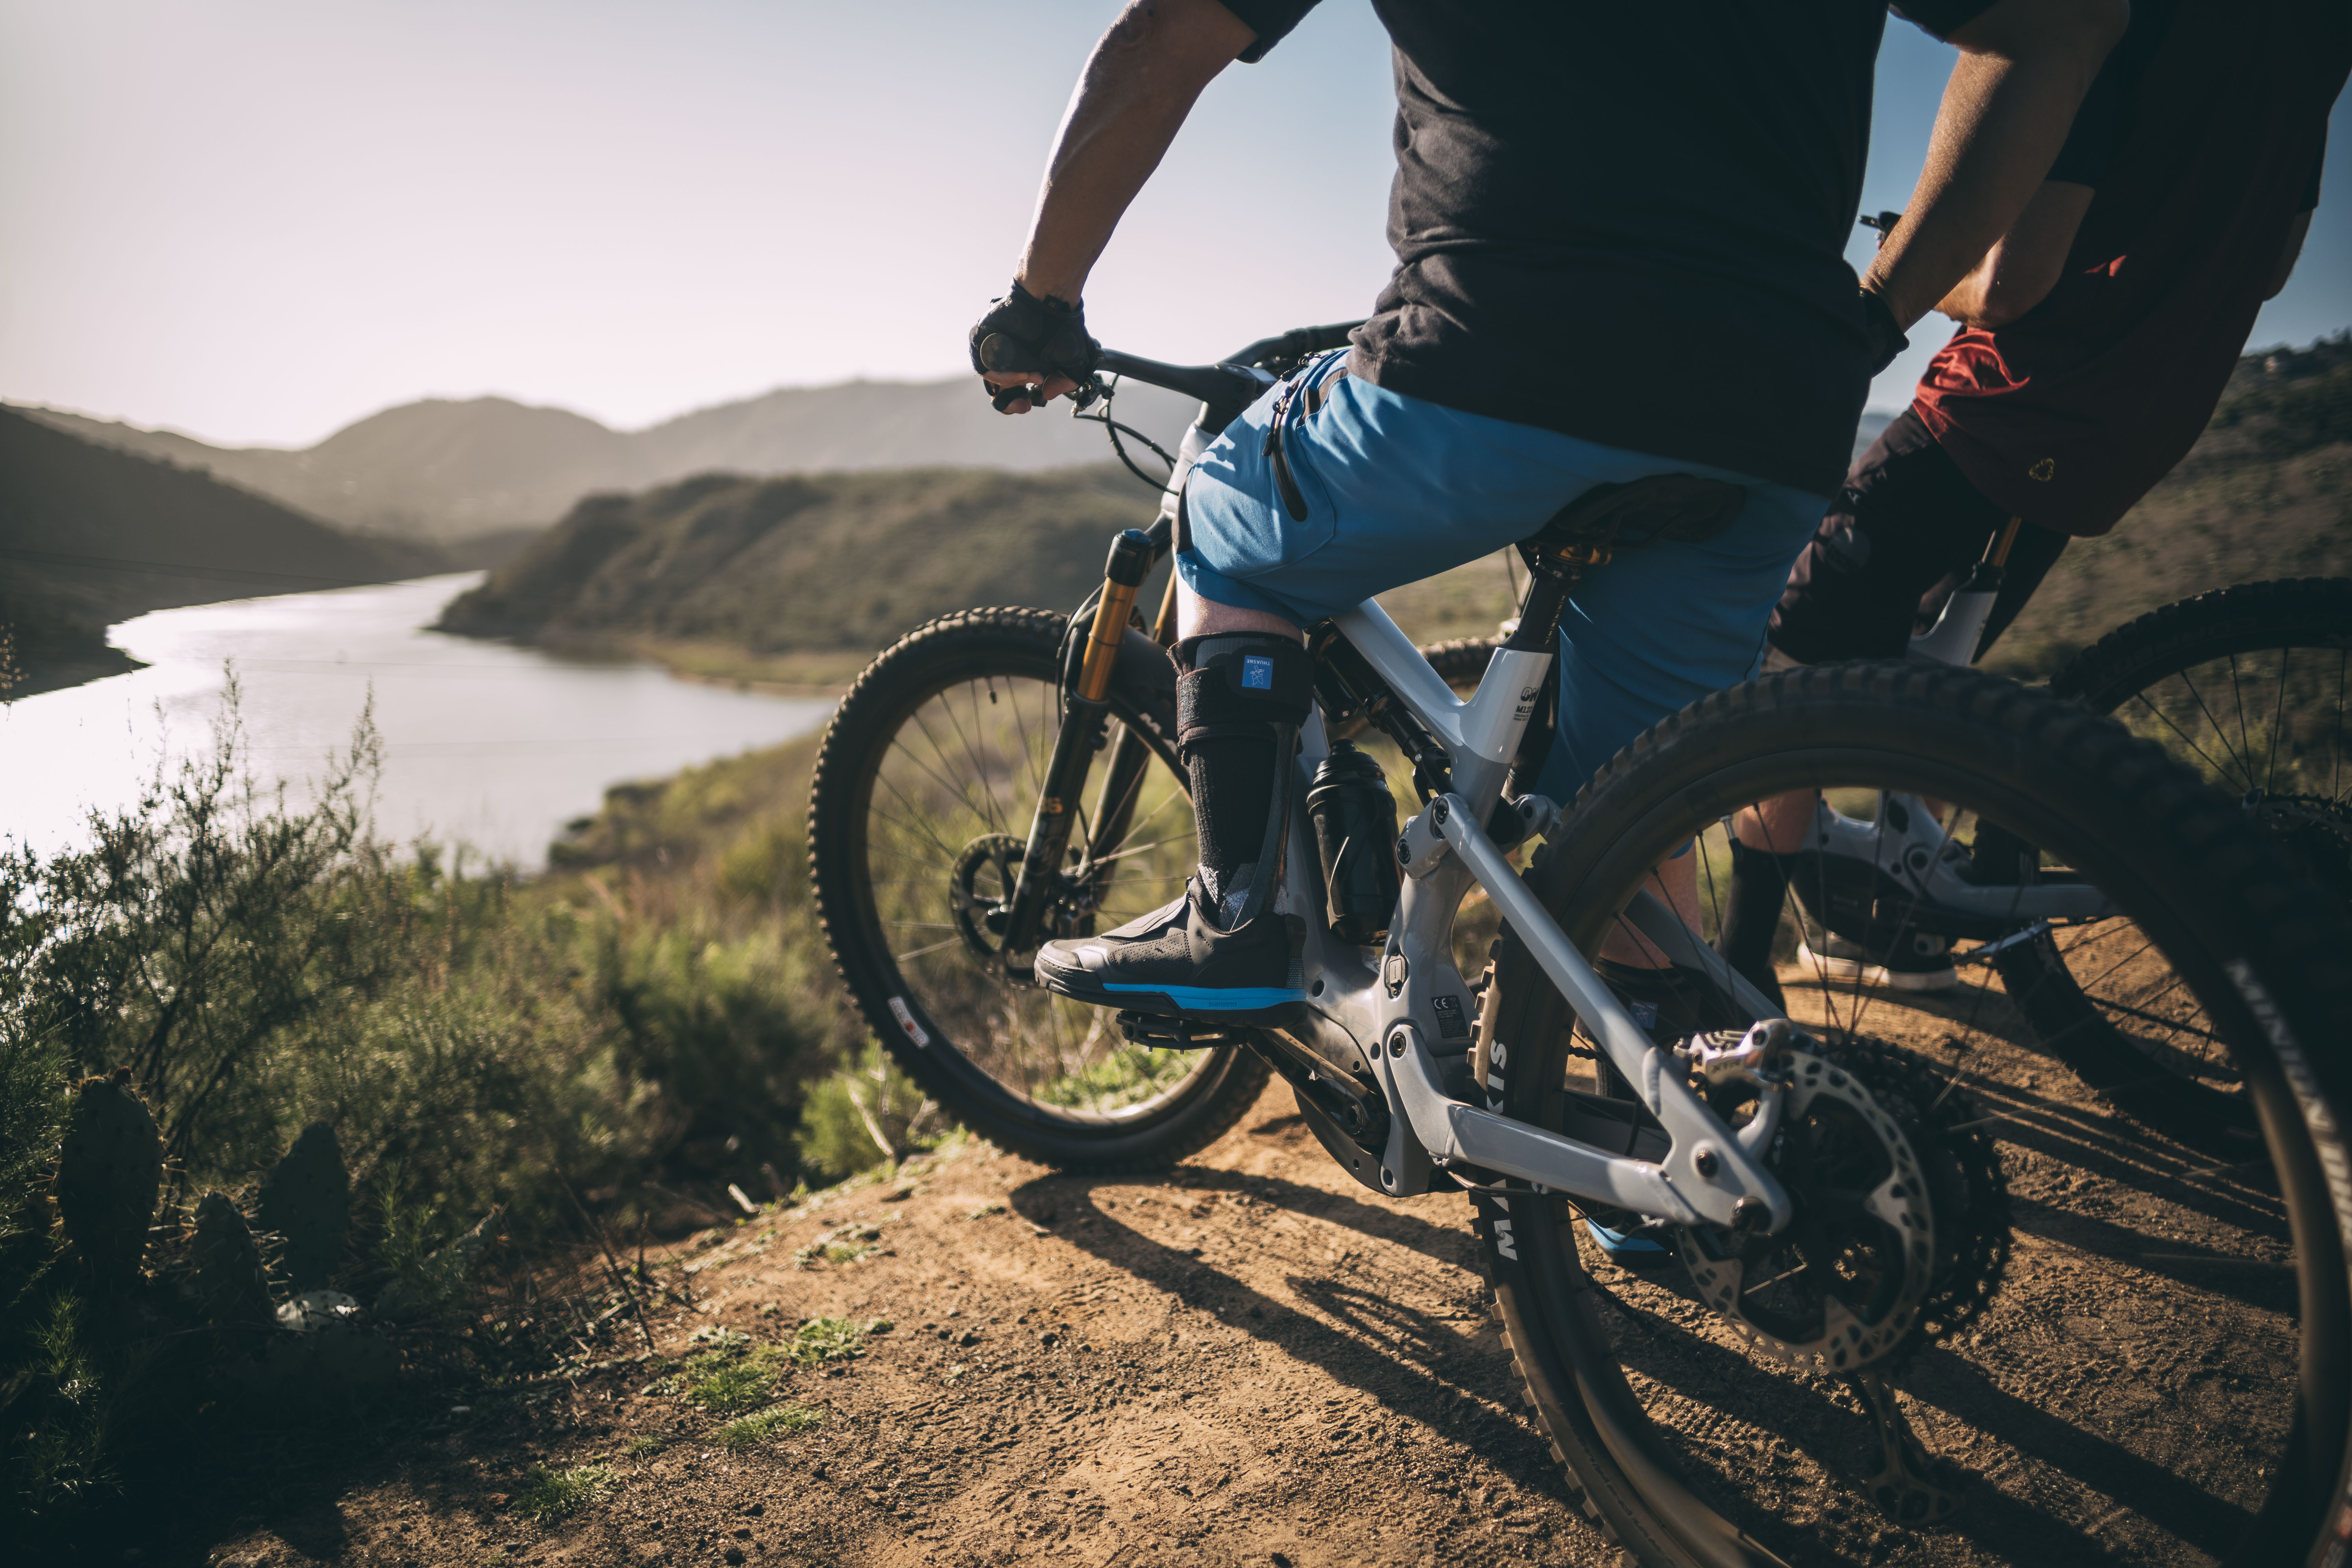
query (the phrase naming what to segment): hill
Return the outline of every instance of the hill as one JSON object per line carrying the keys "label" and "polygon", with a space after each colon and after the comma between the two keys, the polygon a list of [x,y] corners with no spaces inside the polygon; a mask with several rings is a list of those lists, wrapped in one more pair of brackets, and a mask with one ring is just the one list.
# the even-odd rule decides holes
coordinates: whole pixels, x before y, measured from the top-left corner
{"label": "hill", "polygon": [[[534,546],[448,610],[446,629],[532,639],[627,642],[700,674],[835,681],[898,634],[932,615],[991,602],[1072,606],[1092,587],[1108,533],[1150,516],[1151,496],[1118,469],[1104,468],[1031,475],[940,468],[772,480],[711,475],[634,496],[593,496]],[[2251,577],[2352,572],[2352,507],[2343,488],[2352,431],[2352,333],[2298,349],[2246,355],[2210,426],[2188,458],[2109,536],[2075,544],[1989,662],[2008,674],[2044,677],[2072,651],[2147,607]],[[1514,608],[1510,563],[1495,556],[1383,597],[1398,622],[1422,639],[1486,634]],[[1878,415],[1865,424],[1858,447],[1885,422]]]}
{"label": "hill", "polygon": [[2049,675],[2072,653],[2131,618],[2166,603],[2240,581],[2352,574],[2352,331],[2298,349],[2268,349],[2243,356],[2207,429],[2187,457],[2106,536],[2072,543],[2034,598],[1985,662],[2000,672],[2027,678]]}
{"label": "hill", "polygon": [[16,696],[131,668],[129,659],[105,643],[107,625],[155,608],[414,576],[448,569],[440,552],[413,543],[352,537],[256,494],[172,463],[86,442],[11,410],[0,409],[0,626],[7,629],[15,670],[0,669]]}
{"label": "hill", "polygon": [[[997,416],[963,376],[931,382],[854,381],[829,386],[784,389],[688,413],[637,432],[617,431],[575,413],[495,397],[421,400],[363,418],[308,448],[215,447],[183,434],[31,406],[16,412],[87,440],[195,468],[352,531],[454,547],[463,564],[496,564],[586,493],[646,489],[708,471],[769,474],[958,467],[1030,472],[1102,462],[1108,454],[1101,427],[1055,412],[1010,419]],[[1120,395],[1120,418],[1172,449],[1193,411],[1188,400],[1139,384]],[[1864,415],[1857,452],[1885,426],[1886,414]]]}
{"label": "hill", "polygon": [[1094,468],[1026,476],[964,468],[759,479],[713,473],[641,493],[592,495],[520,555],[448,606],[441,629],[551,642],[641,641],[721,644],[759,656],[878,647],[914,624],[950,608],[995,603],[1076,604],[1097,581],[1109,535],[1151,517],[1151,495],[1118,468]]}
{"label": "hill", "polygon": [[[968,376],[933,382],[863,382],[784,390],[696,411],[636,432],[617,431],[577,414],[492,397],[413,402],[362,419],[306,449],[215,447],[184,435],[29,407],[16,412],[87,440],[199,469],[352,531],[447,545],[505,531],[543,527],[591,491],[645,489],[713,469],[765,474],[961,466],[1032,471],[1100,462],[1108,454],[1102,428],[1054,413],[1009,419],[993,413]],[[1174,395],[1136,386],[1118,400],[1122,419],[1172,447],[1192,409]]]}

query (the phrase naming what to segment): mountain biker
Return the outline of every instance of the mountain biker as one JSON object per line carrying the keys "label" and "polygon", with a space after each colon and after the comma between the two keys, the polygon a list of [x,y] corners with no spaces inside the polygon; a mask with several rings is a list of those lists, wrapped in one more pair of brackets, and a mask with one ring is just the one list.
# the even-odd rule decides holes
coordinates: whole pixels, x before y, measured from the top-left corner
{"label": "mountain biker", "polygon": [[[1883,8],[1859,0],[1721,0],[1705,7],[1456,0],[1374,0],[1393,41],[1398,106],[1390,235],[1400,265],[1347,353],[1321,359],[1239,417],[1193,467],[1178,515],[1180,740],[1199,829],[1200,871],[1175,903],[1106,935],[1044,943],[1034,963],[1042,983],[1080,1000],[1144,1012],[1248,1015],[1298,999],[1299,922],[1273,910],[1289,797],[1284,774],[1312,699],[1302,626],[1522,539],[1593,488],[1680,472],[1741,487],[1745,504],[1719,537],[1625,553],[1585,577],[1562,626],[1559,724],[1541,788],[1562,798],[1618,747],[1666,713],[1751,671],[1770,608],[1844,468],[1869,378],[1904,346],[1903,330],[1956,285],[2033,195],[2127,12],[2121,0],[1907,0],[1903,14],[1961,48],[1911,215],[1858,285],[1842,253],[1858,203]],[[1234,58],[1255,63],[1299,22],[1315,0],[1134,0],[1100,39],[1065,113],[1013,289],[971,329],[971,349],[999,409],[1019,414],[1074,387],[1096,363],[1080,302],[1087,273],[1206,84]],[[1024,370],[989,372],[981,350],[993,337],[1026,351]],[[1706,401],[1727,385],[1769,388],[1729,416]],[[1280,127],[1267,127],[1265,177],[1281,177]],[[1692,902],[1686,856],[1672,889]]]}
{"label": "mountain biker", "polygon": [[[2072,538],[2104,535],[2187,453],[2211,416],[2263,303],[2285,286],[2316,208],[2329,110],[2352,68],[2352,13],[2331,0],[2135,0],[2128,31],[2107,59],[2048,176],[2015,224],[1936,308],[1960,324],[1921,378],[1914,401],[1856,463],[1792,574],[1770,625],[1774,664],[1898,657],[1996,539],[2010,538],[2001,588],[1975,653],[1979,656],[2010,623]],[[1810,791],[1741,815],[1722,942],[1726,957],[1769,994],[1778,993],[1769,952],[1789,884],[1817,920],[1843,921],[1801,961],[1828,976],[1909,990],[1939,990],[1958,984],[1945,938],[1919,929],[1918,910],[1875,921],[1861,906],[1875,883],[1871,867],[1801,864],[1798,850],[1817,807]]]}

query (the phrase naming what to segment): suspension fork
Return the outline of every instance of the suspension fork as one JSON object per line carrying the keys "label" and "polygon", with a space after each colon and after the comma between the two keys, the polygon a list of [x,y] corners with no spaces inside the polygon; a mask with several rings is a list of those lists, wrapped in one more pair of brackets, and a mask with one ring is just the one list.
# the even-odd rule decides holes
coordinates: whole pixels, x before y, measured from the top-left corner
{"label": "suspension fork", "polygon": [[[1091,848],[1092,876],[1097,898],[1109,876],[1113,858],[1123,848],[1140,797],[1142,783],[1155,758],[1150,747],[1132,727],[1122,723],[1092,816],[1093,829]],[[1175,637],[1178,578],[1171,571],[1151,634],[1154,641],[1164,647],[1171,646]]]}
{"label": "suspension fork", "polygon": [[1130,528],[1114,539],[1107,563],[1103,588],[1074,686],[1063,693],[1066,714],[1051,755],[1012,899],[1002,951],[1008,972],[1023,975],[1029,966],[1023,955],[1034,952],[1044,914],[1056,897],[1060,867],[1066,858],[1087,772],[1109,717],[1108,691],[1117,658],[1138,592],[1159,553],[1150,534]]}

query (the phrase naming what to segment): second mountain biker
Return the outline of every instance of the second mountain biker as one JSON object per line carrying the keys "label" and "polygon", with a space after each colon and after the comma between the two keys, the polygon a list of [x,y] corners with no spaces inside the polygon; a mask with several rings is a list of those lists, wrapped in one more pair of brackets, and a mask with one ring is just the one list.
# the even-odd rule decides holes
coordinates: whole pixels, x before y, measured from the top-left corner
{"label": "second mountain biker", "polygon": [[[1183,898],[1108,935],[1044,944],[1034,972],[1066,995],[1136,1011],[1246,1016],[1297,998],[1296,923],[1272,908],[1289,792],[1279,784],[1312,697],[1302,626],[1513,542],[1594,489],[1684,473],[1744,491],[1735,520],[1714,537],[1629,553],[1588,574],[1562,628],[1559,725],[1540,790],[1563,800],[1623,742],[1683,704],[1752,672],[1770,608],[1843,473],[1869,379],[1904,346],[1903,331],[1960,279],[2034,194],[2126,13],[2121,0],[1910,0],[1903,14],[1962,51],[1910,213],[1859,287],[1842,253],[1858,205],[1882,9],[1857,0],[1726,0],[1706,7],[1376,0],[1396,46],[1398,165],[1388,226],[1400,265],[1345,358],[1322,360],[1237,419],[1193,468],[1180,516],[1179,732],[1200,833],[1200,870]],[[1013,288],[971,330],[972,354],[1001,409],[1020,413],[1083,382],[1095,363],[1079,302],[1087,274],[1205,85],[1233,60],[1255,61],[1301,21],[1314,0],[1137,0],[1097,44],[1066,115]],[[1278,142],[1273,156],[1235,176],[1279,178]],[[1756,391],[1735,404],[1708,391],[1731,384]]]}

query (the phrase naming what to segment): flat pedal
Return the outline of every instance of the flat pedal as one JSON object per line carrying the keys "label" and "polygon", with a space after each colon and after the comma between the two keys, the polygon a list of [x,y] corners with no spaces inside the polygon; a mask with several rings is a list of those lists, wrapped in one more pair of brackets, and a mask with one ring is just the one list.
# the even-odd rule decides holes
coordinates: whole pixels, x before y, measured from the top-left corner
{"label": "flat pedal", "polygon": [[1240,1032],[1211,1021],[1129,1012],[1119,1012],[1116,1016],[1120,1032],[1130,1044],[1153,1048],[1185,1050],[1215,1048],[1241,1043]]}

